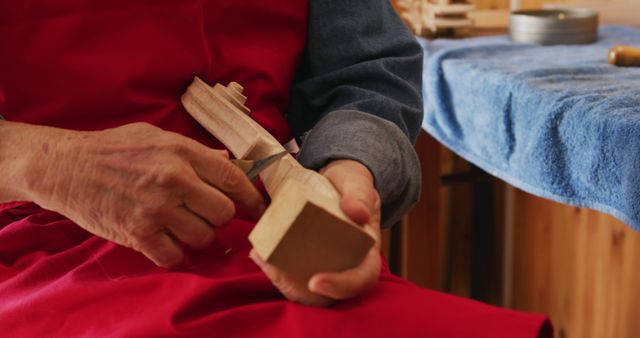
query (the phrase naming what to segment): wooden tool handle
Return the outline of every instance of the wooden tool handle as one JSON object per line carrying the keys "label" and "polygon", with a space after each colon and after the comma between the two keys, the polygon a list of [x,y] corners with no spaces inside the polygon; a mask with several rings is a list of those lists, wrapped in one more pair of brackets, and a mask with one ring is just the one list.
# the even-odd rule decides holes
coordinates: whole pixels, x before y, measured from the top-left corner
{"label": "wooden tool handle", "polygon": [[640,66],[640,48],[631,47],[629,46],[618,45],[611,48],[609,52],[608,59],[609,63],[618,66],[622,66],[626,67],[633,66]]}

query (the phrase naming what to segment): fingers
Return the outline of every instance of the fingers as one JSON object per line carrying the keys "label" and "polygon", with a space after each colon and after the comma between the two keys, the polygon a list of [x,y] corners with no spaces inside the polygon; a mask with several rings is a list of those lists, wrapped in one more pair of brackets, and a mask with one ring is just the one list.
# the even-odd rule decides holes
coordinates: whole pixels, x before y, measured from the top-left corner
{"label": "fingers", "polygon": [[242,171],[228,160],[228,154],[225,156],[220,156],[220,151],[212,150],[200,145],[203,149],[197,150],[192,158],[192,165],[196,172],[204,181],[220,190],[233,200],[241,204],[257,214],[262,214],[266,206],[262,197],[251,182]]}
{"label": "fingers", "polygon": [[342,210],[355,222],[359,224],[368,224],[372,217],[379,209],[379,196],[373,184],[373,177],[367,167],[355,161],[349,160],[337,160],[332,162],[323,170],[323,174],[331,181],[342,196],[341,203]]}
{"label": "fingers", "polygon": [[252,250],[251,257],[273,283],[288,299],[307,304],[323,306],[330,304],[331,300],[339,300],[351,298],[362,294],[373,287],[377,283],[380,273],[381,265],[380,256],[378,252],[380,237],[379,231],[380,209],[380,199],[373,183],[373,176],[366,167],[358,162],[349,160],[335,160],[324,168],[322,172],[334,185],[341,195],[341,207],[347,216],[356,222],[363,225],[364,230],[376,239],[376,245],[370,249],[362,263],[355,268],[336,273],[330,272],[319,273],[313,276],[305,285],[293,279],[283,271],[272,265],[264,262]]}
{"label": "fingers", "polygon": [[340,205],[345,214],[358,224],[368,224],[375,208],[377,192],[373,188],[371,184],[362,180],[346,180],[343,185],[342,190],[342,197]]}
{"label": "fingers", "polygon": [[163,232],[158,232],[153,235],[134,242],[133,248],[142,253],[160,267],[168,268],[172,268],[180,266],[185,258],[181,248],[178,245],[169,235]]}
{"label": "fingers", "polygon": [[215,188],[204,183],[196,181],[188,193],[184,197],[184,201],[188,209],[192,211],[211,224],[221,226],[230,220],[235,215],[235,207],[232,201],[224,194]]}
{"label": "fingers", "polygon": [[275,266],[266,262],[261,259],[255,250],[251,250],[249,257],[258,265],[276,288],[288,299],[294,302],[313,306],[324,307],[330,305],[333,301],[332,299],[321,295],[310,292],[304,284],[297,281],[288,274]]}
{"label": "fingers", "polygon": [[315,275],[309,280],[308,287],[311,292],[337,300],[342,300],[352,298],[362,294],[374,287],[378,279],[380,272],[380,257],[377,250],[373,249],[369,251],[362,264],[355,268],[337,273],[319,273]]}
{"label": "fingers", "polygon": [[178,207],[171,211],[166,217],[164,222],[168,223],[165,231],[157,231],[142,237],[134,237],[132,247],[136,250],[142,253],[160,267],[169,268],[174,268],[180,266],[184,259],[184,254],[176,240],[178,240],[194,248],[203,248],[212,243],[215,237],[214,231],[208,223],[192,212],[183,207]]}
{"label": "fingers", "polygon": [[166,227],[179,240],[194,248],[200,249],[205,247],[212,243],[215,237],[215,233],[209,224],[190,211],[182,207],[179,207],[174,210],[171,216],[171,223]]}

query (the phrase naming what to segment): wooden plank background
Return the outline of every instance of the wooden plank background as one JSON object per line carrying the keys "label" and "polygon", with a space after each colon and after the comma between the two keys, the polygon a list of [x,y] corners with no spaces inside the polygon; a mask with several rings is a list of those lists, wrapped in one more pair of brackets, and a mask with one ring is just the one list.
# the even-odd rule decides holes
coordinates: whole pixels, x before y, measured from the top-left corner
{"label": "wooden plank background", "polygon": [[[548,313],[555,325],[556,338],[640,338],[640,288],[636,286],[640,280],[640,235],[611,216],[591,210],[572,207],[535,197],[494,179],[497,230],[492,265],[499,270],[492,272],[492,282],[489,302],[521,310]],[[437,184],[440,176],[469,169],[469,165],[423,133],[416,146],[423,166],[423,176],[427,178],[421,202],[400,227],[399,274],[420,285],[462,296],[470,296],[473,210],[471,200],[472,188],[468,185],[445,186]],[[603,23],[616,23],[640,26],[640,0],[520,0],[522,8],[539,8],[548,3],[561,3],[570,6],[586,6],[599,11]],[[481,10],[508,11],[509,0],[471,0]]]}
{"label": "wooden plank background", "polygon": [[640,278],[640,234],[611,216],[591,210],[572,207],[532,196],[516,189],[514,203],[514,224],[512,277],[513,281],[510,308],[548,313],[555,324],[556,336],[560,338],[640,338],[640,289],[638,285]]}

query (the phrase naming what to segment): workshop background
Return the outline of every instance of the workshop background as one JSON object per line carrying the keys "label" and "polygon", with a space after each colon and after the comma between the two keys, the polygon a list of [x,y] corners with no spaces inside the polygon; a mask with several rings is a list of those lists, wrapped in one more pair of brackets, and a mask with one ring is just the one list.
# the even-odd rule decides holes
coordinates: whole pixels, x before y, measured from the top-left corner
{"label": "workshop background", "polygon": [[[636,261],[640,255],[640,234],[608,214],[558,203],[533,196],[491,176],[454,154],[422,130],[416,148],[422,163],[423,185],[421,201],[399,226],[384,232],[384,247],[393,271],[422,286],[484,301],[509,308],[547,313],[555,324],[556,338],[625,338],[640,337],[637,321],[640,317],[640,265]],[[509,8],[532,9],[557,5],[589,8],[599,13],[600,25],[615,24],[640,27],[640,0],[635,0],[470,0],[475,9],[467,14],[474,22],[473,26],[454,34],[450,38],[461,38],[508,33]],[[410,10],[422,0],[395,0],[394,5],[399,12]],[[421,31],[429,39],[438,38],[429,32]],[[411,27],[410,16],[404,13],[405,22]]]}

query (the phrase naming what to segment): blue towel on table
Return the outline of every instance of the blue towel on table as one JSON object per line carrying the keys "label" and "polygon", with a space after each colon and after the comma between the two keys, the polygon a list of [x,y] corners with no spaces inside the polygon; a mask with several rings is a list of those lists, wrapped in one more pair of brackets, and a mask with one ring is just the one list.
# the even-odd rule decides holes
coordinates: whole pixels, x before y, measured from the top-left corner
{"label": "blue towel on table", "polygon": [[449,148],[491,174],[535,195],[578,206],[591,208],[611,214],[636,230],[640,230],[640,68],[618,68],[607,63],[608,50],[615,44],[640,45],[640,30],[628,27],[608,26],[600,28],[598,41],[594,44],[575,46],[541,46],[513,43],[506,36],[453,40],[420,41],[425,51],[424,73],[425,117],[422,127]]}

